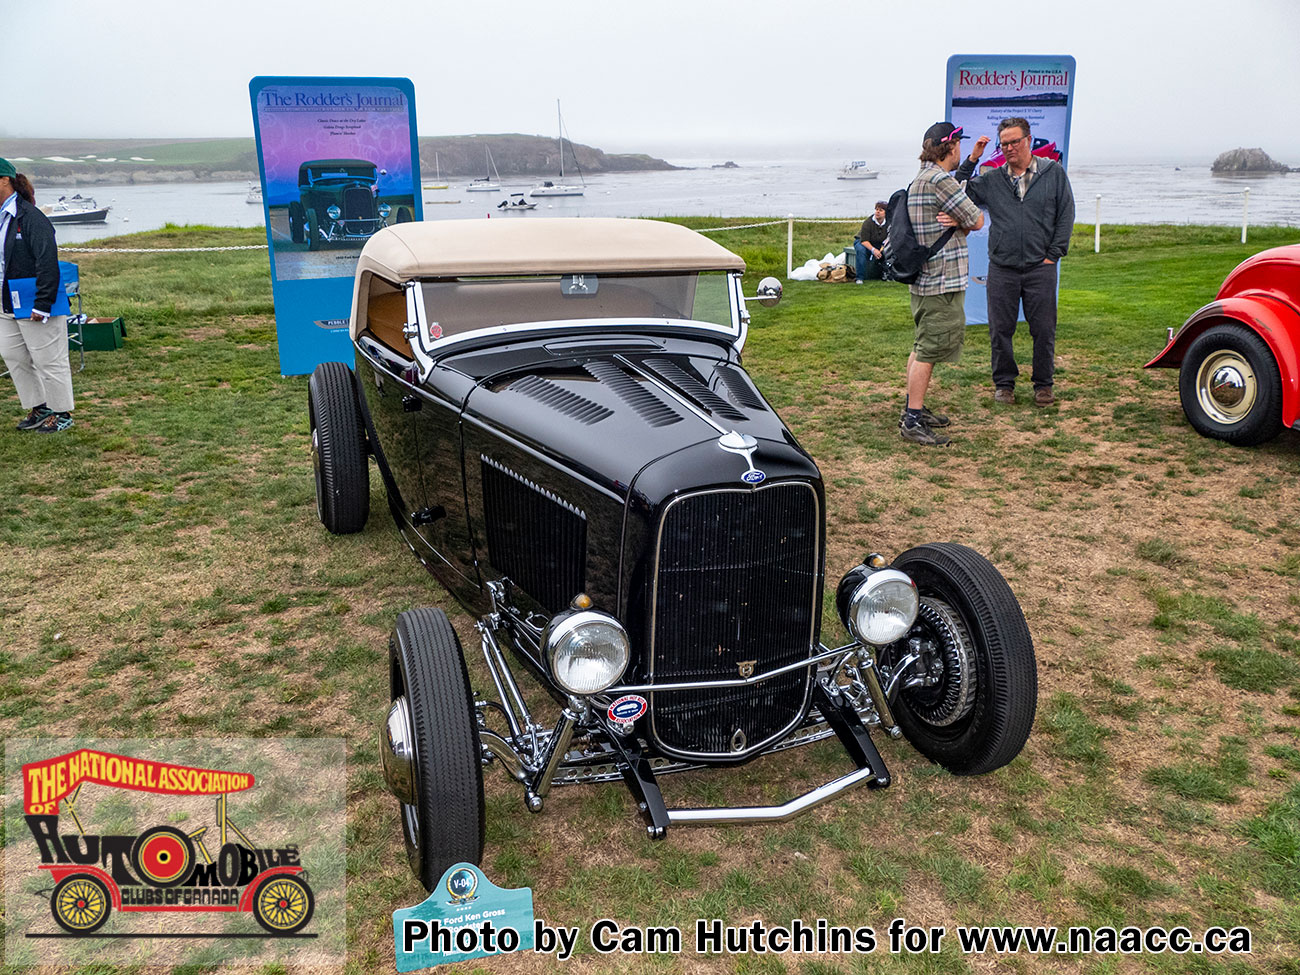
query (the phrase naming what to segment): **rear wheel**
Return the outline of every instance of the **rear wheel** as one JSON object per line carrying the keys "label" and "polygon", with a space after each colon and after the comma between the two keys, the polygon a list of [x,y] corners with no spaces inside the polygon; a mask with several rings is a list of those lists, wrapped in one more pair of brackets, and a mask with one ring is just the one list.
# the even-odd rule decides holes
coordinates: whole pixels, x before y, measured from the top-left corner
{"label": "rear wheel", "polygon": [[65,878],[56,885],[50,900],[51,908],[56,923],[66,931],[75,934],[88,934],[97,930],[105,924],[111,912],[111,903],[106,885],[98,878],[88,874],[74,874]]}
{"label": "rear wheel", "polygon": [[1037,691],[1036,663],[1030,633],[1015,595],[995,567],[978,553],[955,543],[921,545],[902,554],[893,564],[916,581],[922,607],[910,634],[881,653],[881,662],[894,669],[910,654],[918,656],[903,672],[892,704],[898,724],[917,751],[956,774],[983,774],[1007,764],[1019,754],[1030,733],[1036,709]]}
{"label": "rear wheel", "polygon": [[253,899],[253,912],[256,920],[268,932],[278,935],[287,935],[301,930],[310,920],[314,911],[314,896],[309,884],[299,876],[292,874],[278,874],[265,879],[257,886]]}
{"label": "rear wheel", "polygon": [[1255,445],[1276,437],[1281,430],[1281,380],[1277,362],[1265,341],[1252,330],[1240,325],[1220,325],[1206,331],[1191,343],[1180,367],[1179,386],[1181,403],[1189,422],[1200,434],[1241,446]]}
{"label": "rear wheel", "polygon": [[482,857],[485,823],[480,744],[471,691],[459,640],[446,615],[440,610],[425,608],[400,613],[389,645],[393,700],[405,697],[410,718],[409,739],[414,745],[414,804],[400,806],[404,840],[410,868],[426,889],[431,891],[447,868],[458,862],[478,863]]}
{"label": "rear wheel", "polygon": [[317,366],[309,381],[309,420],[318,517],[332,534],[350,534],[363,530],[368,517],[369,495],[369,471],[364,435],[351,372],[343,363],[331,362]]}

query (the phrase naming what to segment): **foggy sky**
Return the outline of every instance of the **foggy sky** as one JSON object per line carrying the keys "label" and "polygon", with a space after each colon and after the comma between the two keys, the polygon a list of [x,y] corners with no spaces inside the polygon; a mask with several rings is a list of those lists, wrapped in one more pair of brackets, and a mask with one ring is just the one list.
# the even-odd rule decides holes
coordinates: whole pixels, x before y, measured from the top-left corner
{"label": "foggy sky", "polygon": [[[1070,54],[1078,60],[1071,147],[1075,162],[1209,158],[1233,146],[1261,146],[1278,160],[1300,167],[1300,102],[1296,90],[1300,2],[1281,0],[1150,2],[1146,0],[1060,0],[1023,6],[988,2],[938,5],[847,0],[812,5],[770,0],[676,0],[537,3],[503,0],[488,3],[232,0],[219,4],[148,0],[39,0],[5,12],[7,50],[33,52],[6,65],[11,88],[0,118],[0,137],[165,137],[252,136],[248,81],[254,75],[329,75],[409,77],[415,86],[420,135],[513,132],[554,135],[556,97],[563,101],[566,126],[573,140],[606,149],[680,158],[880,156],[913,151],[925,126],[943,116],[945,63],[951,54]],[[928,32],[919,26],[938,11],[950,12]]]}

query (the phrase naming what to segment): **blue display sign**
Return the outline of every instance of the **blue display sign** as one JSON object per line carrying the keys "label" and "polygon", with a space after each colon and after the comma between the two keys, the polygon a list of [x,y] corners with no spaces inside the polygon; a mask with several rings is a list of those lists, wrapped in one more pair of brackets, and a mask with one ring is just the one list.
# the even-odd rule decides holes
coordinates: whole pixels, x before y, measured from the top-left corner
{"label": "blue display sign", "polygon": [[354,360],[348,330],[356,260],[366,241],[382,227],[423,218],[413,83],[401,78],[256,77],[249,85],[263,195],[282,375],[308,374],[321,362]]}
{"label": "blue display sign", "polygon": [[[1004,164],[997,143],[997,124],[1005,117],[1021,117],[1030,123],[1034,154],[1067,165],[1076,63],[1072,56],[1032,55],[953,55],[947,62],[946,119],[964,130],[963,154],[968,154],[974,139],[986,134],[991,139],[979,164],[978,171]],[[990,222],[987,215],[984,228],[967,236],[971,282],[964,298],[967,324],[988,323],[986,287],[988,268],[988,237]]]}
{"label": "blue display sign", "polygon": [[458,863],[447,870],[426,900],[414,907],[393,911],[396,969],[404,972],[511,952],[533,950],[535,934],[532,893],[530,888],[504,889],[496,886],[476,867],[468,863]]}

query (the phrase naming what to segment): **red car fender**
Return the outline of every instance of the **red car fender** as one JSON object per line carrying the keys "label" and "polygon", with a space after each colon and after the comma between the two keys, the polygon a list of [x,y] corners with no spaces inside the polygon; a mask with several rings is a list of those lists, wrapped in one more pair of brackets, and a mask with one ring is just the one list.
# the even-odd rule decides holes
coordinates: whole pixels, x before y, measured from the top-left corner
{"label": "red car fender", "polygon": [[1229,323],[1241,324],[1255,331],[1268,345],[1279,367],[1282,389],[1282,422],[1285,427],[1294,427],[1300,417],[1300,314],[1289,305],[1269,295],[1249,294],[1229,297],[1206,305],[1191,316],[1159,355],[1146,364],[1145,368],[1176,368],[1180,366],[1188,347],[1195,338],[1213,326]]}
{"label": "red car fender", "polygon": [[241,896],[239,911],[251,912],[253,908],[253,899],[254,893],[264,879],[277,874],[298,874],[303,872],[304,868],[300,866],[275,866],[267,869],[259,873],[247,886]]}
{"label": "red car fender", "polygon": [[53,880],[57,884],[67,877],[74,874],[88,874],[102,881],[108,890],[114,910],[121,910],[121,894],[120,889],[109,873],[101,868],[88,865],[66,864],[60,864],[51,866],[43,865],[38,869],[48,870]]}

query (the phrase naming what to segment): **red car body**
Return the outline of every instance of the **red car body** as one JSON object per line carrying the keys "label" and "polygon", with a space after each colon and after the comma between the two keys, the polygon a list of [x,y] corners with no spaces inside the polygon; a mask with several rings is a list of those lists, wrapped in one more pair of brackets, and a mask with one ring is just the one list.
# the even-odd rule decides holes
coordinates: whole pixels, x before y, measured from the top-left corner
{"label": "red car body", "polygon": [[1266,250],[1244,261],[1227,276],[1213,301],[1196,311],[1170,339],[1165,349],[1147,364],[1146,368],[1179,368],[1182,405],[1191,423],[1201,434],[1241,445],[1260,443],[1277,435],[1283,427],[1295,428],[1300,420],[1300,243]]}

